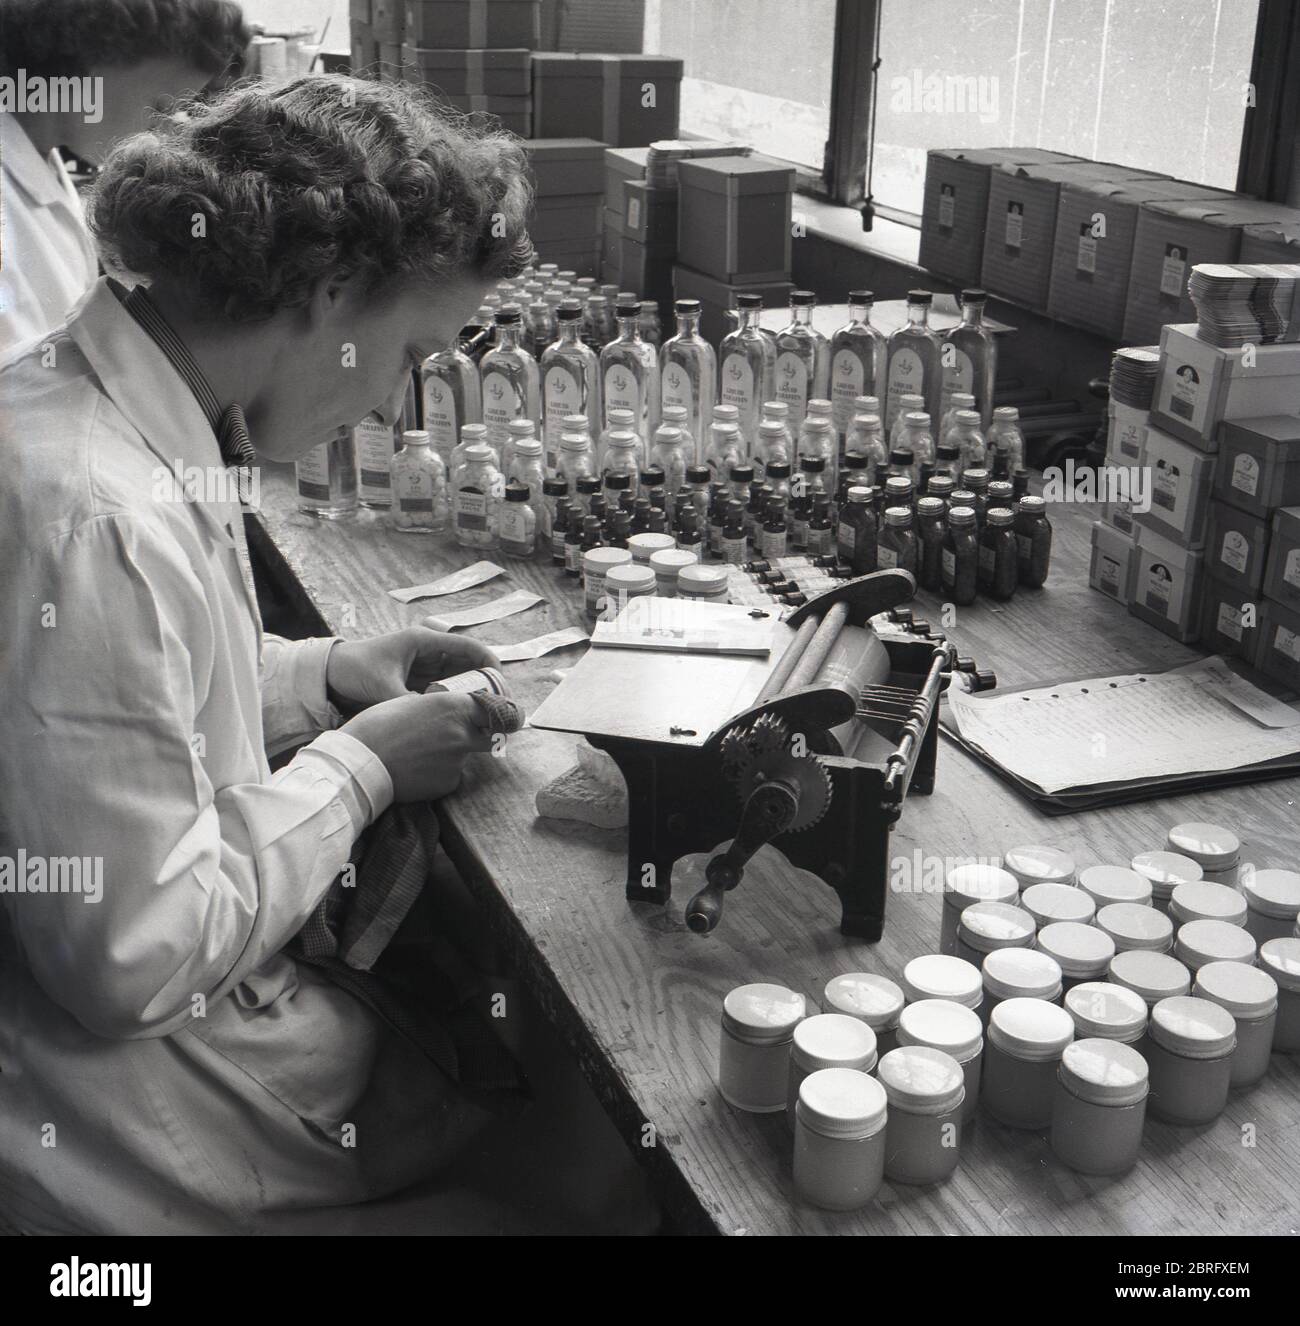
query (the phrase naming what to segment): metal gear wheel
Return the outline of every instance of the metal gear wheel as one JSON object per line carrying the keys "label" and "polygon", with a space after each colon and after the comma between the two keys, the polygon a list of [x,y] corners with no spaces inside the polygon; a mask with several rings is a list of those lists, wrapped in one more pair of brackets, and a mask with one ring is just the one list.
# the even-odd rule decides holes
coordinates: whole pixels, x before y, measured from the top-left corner
{"label": "metal gear wheel", "polygon": [[721,755],[724,773],[734,784],[742,804],[763,782],[778,778],[799,788],[799,810],[787,832],[797,832],[811,827],[822,819],[831,802],[832,784],[829,772],[811,750],[798,757],[791,750],[792,739],[784,722],[773,714],[763,714],[748,728],[733,729],[724,735],[721,745]]}

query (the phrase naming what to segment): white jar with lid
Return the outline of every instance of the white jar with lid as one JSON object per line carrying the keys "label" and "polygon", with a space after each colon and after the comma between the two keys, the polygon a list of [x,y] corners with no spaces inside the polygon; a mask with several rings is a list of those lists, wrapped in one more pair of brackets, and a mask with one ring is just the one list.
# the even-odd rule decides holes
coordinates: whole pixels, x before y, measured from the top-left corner
{"label": "white jar with lid", "polygon": [[1200,865],[1189,857],[1171,851],[1149,851],[1136,854],[1131,861],[1132,869],[1149,880],[1152,886],[1152,905],[1162,911],[1167,911],[1174,890],[1180,883],[1200,881],[1204,875]]}
{"label": "white jar with lid", "polygon": [[1256,957],[1256,942],[1249,932],[1243,927],[1217,920],[1195,920],[1180,926],[1176,931],[1174,955],[1194,973],[1206,963],[1217,961],[1232,961],[1253,964]]}
{"label": "white jar with lid", "polygon": [[1141,996],[1149,1009],[1163,999],[1189,995],[1192,982],[1192,973],[1185,964],[1173,956],[1144,950],[1131,950],[1121,954],[1116,954],[1109,966],[1108,975],[1110,981],[1133,991]]}
{"label": "white jar with lid", "polygon": [[1097,913],[1096,926],[1112,938],[1117,952],[1140,949],[1166,953],[1172,948],[1174,940],[1174,925],[1168,916],[1149,905],[1133,903],[1112,903],[1101,908]]}
{"label": "white jar with lid", "polygon": [[988,953],[1006,947],[1033,947],[1037,928],[1032,916],[1020,907],[1002,903],[978,903],[964,909],[959,920],[955,955],[979,967]]}
{"label": "white jar with lid", "polygon": [[1246,925],[1247,903],[1241,892],[1234,888],[1204,880],[1187,882],[1177,886],[1172,894],[1168,914],[1177,927],[1195,920],[1218,920],[1239,926]]}
{"label": "white jar with lid", "polygon": [[654,552],[650,557],[649,564],[655,575],[658,597],[677,597],[677,580],[679,572],[683,567],[697,563],[698,559],[694,553],[673,547]]}
{"label": "white jar with lid", "polygon": [[655,596],[657,592],[657,577],[651,568],[629,560],[607,569],[604,588],[606,601],[604,620],[611,620],[626,607],[629,601],[636,598]]}
{"label": "white jar with lid", "polygon": [[871,973],[849,973],[830,979],[824,990],[822,1008],[825,1013],[838,1013],[857,1018],[873,1030],[876,1036],[877,1051],[881,1056],[895,1048],[898,1022],[905,1002],[904,993],[898,984],[886,977]]}
{"label": "white jar with lid", "polygon": [[960,914],[967,907],[979,902],[1015,903],[1019,894],[1019,886],[1014,876],[999,867],[975,863],[957,866],[946,875],[945,882],[939,952],[950,955],[955,952]]}
{"label": "white jar with lid", "polygon": [[1062,968],[1051,955],[1035,949],[1007,948],[988,953],[984,960],[981,971],[984,996],[981,1016],[986,1029],[992,1011],[1003,1000],[1020,997],[1036,998],[1055,1003],[1061,999],[1063,984]]}
{"label": "white jar with lid", "polygon": [[1102,1176],[1122,1174],[1134,1166],[1140,1149],[1149,1089],[1149,1071],[1144,1057],[1129,1045],[1111,1039],[1090,1038],[1073,1041],[1062,1053],[1052,1105],[1050,1144],[1055,1155],[1070,1168],[1083,1173]]}
{"label": "white jar with lid", "polygon": [[981,1095],[985,1107],[994,1118],[1011,1127],[1043,1130],[1050,1125],[1057,1070],[1063,1051],[1074,1038],[1074,1021],[1062,1007],[1039,999],[1015,998],[1002,1001],[991,1013]]}
{"label": "white jar with lid", "polygon": [[950,1001],[929,999],[906,1006],[900,1018],[898,1037],[898,1046],[924,1045],[951,1055],[962,1067],[965,1091],[962,1107],[962,1117],[967,1123],[974,1117],[978,1104],[983,1044],[983,1030],[978,1016],[973,1010]]}
{"label": "white jar with lid", "polygon": [[1241,888],[1248,910],[1245,925],[1259,945],[1273,939],[1293,936],[1300,911],[1300,873],[1291,870],[1271,868],[1255,869],[1248,867],[1241,872]]}
{"label": "white jar with lid", "polygon": [[1039,928],[1057,922],[1092,923],[1096,913],[1096,904],[1090,896],[1077,886],[1045,882],[1030,885],[1022,892],[1018,905],[1031,914]]}
{"label": "white jar with lid", "polygon": [[1064,851],[1042,845],[1032,845],[1012,848],[1005,853],[1003,860],[1004,868],[1015,877],[1021,890],[1036,883],[1054,883],[1073,886],[1076,882],[1076,864],[1074,858]]}
{"label": "white jar with lid", "polygon": [[830,1068],[844,1068],[869,1073],[877,1063],[877,1045],[874,1031],[863,1022],[843,1014],[812,1014],[801,1022],[793,1031],[788,1068],[786,1106],[790,1126],[794,1124],[794,1112],[801,1084],[810,1073]]}
{"label": "white jar with lid", "polygon": [[939,1182],[950,1176],[958,1163],[965,1087],[962,1066],[948,1054],[927,1046],[899,1047],[881,1058],[876,1074],[886,1093],[888,1104],[885,1149],[885,1177],[894,1183],[927,1184]]}
{"label": "white jar with lid", "polygon": [[1271,975],[1278,986],[1278,1012],[1273,1044],[1274,1052],[1293,1054],[1300,1053],[1300,938],[1291,937],[1268,940],[1260,948],[1258,958],[1260,967]]}
{"label": "white jar with lid", "polygon": [[1267,1074],[1277,1018],[1278,984],[1266,970],[1236,962],[1212,962],[1201,967],[1196,975],[1193,995],[1213,1002],[1232,1014],[1236,1024],[1236,1047],[1233,1053],[1230,1074],[1230,1087],[1239,1088],[1253,1085]]}
{"label": "white jar with lid", "polygon": [[1170,851],[1189,857],[1201,866],[1204,878],[1212,882],[1235,886],[1237,882],[1241,843],[1236,834],[1226,827],[1204,822],[1188,822],[1170,827],[1167,837],[1167,846]]}
{"label": "white jar with lid", "polygon": [[582,577],[586,615],[593,620],[601,616],[606,610],[605,582],[607,573],[612,567],[632,562],[632,554],[628,549],[608,546],[596,546],[582,555]]}
{"label": "white jar with lid", "polygon": [[887,1111],[886,1091],[875,1078],[851,1069],[831,1068],[811,1073],[802,1083],[797,1103],[793,1161],[794,1189],[799,1199],[820,1208],[838,1211],[856,1210],[873,1200],[883,1181]]}
{"label": "white jar with lid", "polygon": [[1079,886],[1091,896],[1099,909],[1111,904],[1122,902],[1150,905],[1152,900],[1152,887],[1149,879],[1128,867],[1100,865],[1086,868],[1079,874]]}
{"label": "white jar with lid", "polygon": [[758,983],[735,988],[723,1000],[718,1085],[723,1098],[736,1108],[756,1113],[781,1113],[786,1107],[790,1046],[794,1029],[806,1014],[805,997],[781,985]]}
{"label": "white jar with lid", "polygon": [[1115,954],[1114,941],[1094,926],[1075,922],[1063,921],[1049,924],[1038,931],[1036,942],[1037,949],[1048,954],[1058,962],[1063,972],[1063,987],[1067,991],[1075,984],[1103,979]]}
{"label": "white jar with lid", "polygon": [[943,954],[929,954],[910,960],[903,969],[901,985],[907,1002],[914,1003],[924,999],[940,999],[955,1002],[978,1011],[982,1002],[983,994],[980,969],[963,959]]}
{"label": "white jar with lid", "polygon": [[648,532],[629,536],[628,547],[632,555],[633,560],[640,564],[649,564],[655,553],[675,548],[675,537],[669,534]]}
{"label": "white jar with lid", "polygon": [[677,587],[678,596],[684,598],[727,603],[729,578],[726,566],[696,563],[681,568],[678,574]]}
{"label": "white jar with lid", "polygon": [[1148,1107],[1153,1116],[1174,1124],[1197,1125],[1213,1122],[1226,1106],[1230,1083],[1232,1056],[1236,1037],[1233,1015],[1205,998],[1175,997],[1162,1000],[1152,1008],[1145,1051],[1150,1073],[1151,1094]]}
{"label": "white jar with lid", "polygon": [[1097,1038],[1117,1041],[1131,1045],[1139,1043],[1145,1034],[1148,1020],[1148,1007],[1141,995],[1133,990],[1112,982],[1086,982],[1075,986],[1065,994],[1063,1004],[1075,1024],[1076,1038]]}

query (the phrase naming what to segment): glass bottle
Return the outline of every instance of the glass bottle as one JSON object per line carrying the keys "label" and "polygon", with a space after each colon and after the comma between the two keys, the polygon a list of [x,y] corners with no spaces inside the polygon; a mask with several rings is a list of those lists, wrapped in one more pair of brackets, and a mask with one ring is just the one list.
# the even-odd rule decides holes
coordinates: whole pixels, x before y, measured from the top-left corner
{"label": "glass bottle", "polygon": [[820,456],[824,461],[824,486],[833,490],[836,482],[838,451],[838,444],[834,427],[829,415],[814,414],[810,409],[800,427],[797,448],[798,457],[801,461],[807,456]]}
{"label": "glass bottle", "polygon": [[755,482],[755,473],[753,465],[747,461],[741,461],[731,465],[728,472],[728,485],[729,495],[741,501],[742,505],[747,503],[751,490]]}
{"label": "glass bottle", "polygon": [[488,445],[492,449],[487,440],[487,430],[485,425],[480,424],[466,424],[461,428],[460,440],[452,452],[447,465],[448,483],[454,489],[458,472],[464,463],[465,454],[472,445]]}
{"label": "glass bottle", "polygon": [[946,516],[945,502],[939,497],[926,496],[918,499],[916,506],[916,530],[918,549],[917,581],[921,588],[936,592],[942,590],[942,552],[945,534]]}
{"label": "glass bottle", "polygon": [[482,423],[482,404],[479,373],[476,365],[457,344],[426,358],[421,366],[423,422],[433,447],[450,471],[452,452],[458,443],[461,429],[467,424]]}
{"label": "glass bottle", "polygon": [[585,416],[568,415],[564,419],[558,445],[557,474],[568,481],[571,492],[581,493],[580,480],[596,480],[596,491],[600,490],[594,448]]}
{"label": "glass bottle", "polygon": [[484,550],[496,549],[499,544],[500,507],[504,494],[504,479],[497,465],[494,453],[486,443],[476,443],[467,449],[454,483],[452,511],[456,542],[462,547]]}
{"label": "glass bottle", "polygon": [[540,298],[535,298],[528,304],[525,319],[525,339],[528,349],[535,359],[539,359],[544,350],[558,336],[558,324],[555,319],[553,307]]}
{"label": "glass bottle", "polygon": [[888,338],[886,426],[891,428],[902,406],[902,396],[910,394],[922,396],[924,402],[919,406],[934,418],[940,415],[942,383],[941,348],[939,338],[927,323],[933,294],[924,290],[913,290],[908,293],[908,321]]}
{"label": "glass bottle", "polygon": [[737,329],[723,337],[718,350],[718,401],[735,407],[746,453],[751,455],[756,444],[763,403],[774,395],[776,354],[775,343],[759,326],[764,301],[760,295],[740,294],[737,298],[740,320]]}
{"label": "glass bottle", "polygon": [[966,506],[954,506],[949,512],[941,559],[942,592],[956,605],[965,606],[975,601],[978,583],[979,551],[974,509]]}
{"label": "glass bottle", "polygon": [[1018,408],[1013,406],[1000,406],[993,411],[993,421],[989,429],[987,440],[990,460],[998,458],[999,477],[1011,478],[1017,469],[1024,467],[1025,445],[1019,422]]}
{"label": "glass bottle", "polygon": [[763,557],[767,559],[787,556],[787,513],[784,499],[774,496],[769,501],[760,537],[760,550]]}
{"label": "glass bottle", "polygon": [[602,348],[615,338],[617,332],[613,310],[604,296],[600,294],[589,294],[585,301],[582,338],[598,355]]}
{"label": "glass bottle", "polygon": [[915,577],[917,570],[917,551],[915,535],[912,528],[913,514],[910,506],[890,506],[885,509],[884,522],[877,536],[877,568],[881,570],[895,568],[907,571]]}
{"label": "glass bottle", "polygon": [[[538,441],[539,450],[537,454],[543,455],[534,422],[530,417],[511,420],[507,426],[506,432],[507,436],[502,455],[500,467],[508,480],[513,477],[514,459],[518,446],[522,443]],[[523,480],[531,484],[532,480]]]}
{"label": "glass bottle", "polygon": [[446,469],[442,460],[432,447],[427,430],[407,430],[402,435],[402,448],[390,461],[391,486],[394,498],[391,515],[392,527],[402,533],[432,534],[445,531],[448,523],[449,505]]}
{"label": "glass bottle", "polygon": [[815,500],[828,492],[826,473],[827,467],[825,455],[813,451],[799,457],[800,472],[791,485],[792,496],[787,511],[790,528],[790,545],[797,550],[807,547],[807,534]]}
{"label": "glass bottle", "polygon": [[947,402],[940,421],[939,430],[936,436],[936,442],[945,440],[955,421],[955,415],[957,411],[962,409],[971,410],[975,409],[975,397],[969,393],[963,392],[953,392],[948,395]]}
{"label": "glass bottle", "polygon": [[640,436],[630,428],[612,430],[607,435],[605,452],[601,468],[604,476],[621,475],[628,478],[628,490],[632,495],[636,495],[641,463]]}
{"label": "glass bottle", "polygon": [[917,483],[917,469],[914,455],[910,448],[900,444],[890,452],[889,477],[902,476],[912,481],[914,489]]}
{"label": "glass bottle", "polygon": [[568,486],[566,480],[555,478],[547,478],[544,485],[544,495],[547,508],[550,515],[550,541],[549,545],[552,565],[563,568],[565,564],[565,543],[568,526],[568,514],[571,504],[568,499]]}
{"label": "glass bottle", "polygon": [[676,545],[678,549],[692,553],[697,561],[703,559],[703,539],[699,514],[693,504],[687,503],[679,510],[676,525]]}
{"label": "glass bottle", "polygon": [[357,461],[360,504],[368,508],[389,509],[392,499],[390,465],[401,444],[402,426],[414,427],[414,420],[399,420],[397,426],[387,425],[379,413],[373,412],[352,429]]}
{"label": "glass bottle", "polygon": [[774,461],[769,464],[765,480],[765,486],[771,490],[771,494],[783,498],[788,502],[792,494],[793,471],[790,461]]}
{"label": "glass bottle", "polygon": [[1017,583],[1017,548],[1013,524],[1014,514],[1006,508],[989,508],[980,538],[979,568],[977,580],[979,589],[998,600],[1006,600],[1013,596]]}
{"label": "glass bottle", "polygon": [[717,375],[716,356],[712,346],[698,334],[702,306],[697,299],[676,300],[677,334],[664,343],[660,351],[661,409],[676,405],[687,411],[685,428],[694,448],[693,460],[703,457],[707,441],[707,430],[712,412]]}
{"label": "glass bottle", "polygon": [[521,437],[515,443],[512,458],[506,476],[508,482],[523,483],[529,490],[529,503],[535,514],[536,541],[539,545],[548,546],[553,520],[553,502],[548,502],[542,444],[536,437]]}
{"label": "glass bottle", "polygon": [[930,416],[923,411],[910,411],[904,415],[904,426],[899,440],[898,447],[911,451],[913,459],[913,476],[919,488],[923,466],[927,478],[934,468],[936,456]]}
{"label": "glass bottle", "polygon": [[848,293],[849,322],[835,332],[830,340],[830,395],[834,408],[833,423],[841,441],[847,436],[852,419],[859,410],[858,401],[864,394],[876,394],[883,389],[887,349],[887,342],[883,334],[871,324],[870,317],[874,296],[870,290],[856,290]]}
{"label": "glass bottle", "polygon": [[690,463],[687,450],[688,443],[685,433],[678,423],[664,420],[655,431],[651,452],[652,464],[663,471],[667,510],[671,510],[677,495],[685,486],[687,468]]}
{"label": "glass bottle", "polygon": [[480,362],[483,421],[488,430],[488,440],[497,452],[503,467],[508,469],[510,440],[509,425],[516,420],[534,421],[539,413],[539,371],[535,359],[521,343],[522,319],[518,304],[504,304],[495,313],[495,343]]}
{"label": "glass bottle", "polygon": [[503,502],[500,509],[499,533],[501,551],[508,556],[519,558],[530,558],[536,549],[537,521],[536,513],[530,502],[531,493],[528,485],[514,480],[505,485]]}
{"label": "glass bottle", "polygon": [[659,417],[660,398],[658,353],[654,345],[643,337],[639,320],[640,306],[635,300],[620,300],[616,306],[618,335],[601,349],[599,358],[607,425],[612,423],[611,413],[615,408],[631,411],[633,427],[641,439],[642,450],[646,455]]}
{"label": "glass bottle", "polygon": [[728,479],[732,467],[745,459],[744,439],[736,422],[716,419],[710,423],[704,460],[714,481]]}
{"label": "glass bottle", "polygon": [[721,555],[723,562],[737,566],[745,560],[747,544],[744,504],[739,500],[731,497],[725,504],[721,545]]}
{"label": "glass bottle", "polygon": [[636,431],[634,412],[624,407],[615,407],[611,409],[606,400],[606,422],[596,442],[595,454],[598,470],[603,471],[609,436],[616,431]]}
{"label": "glass bottle", "polygon": [[982,530],[988,506],[987,496],[990,479],[988,471],[980,468],[971,468],[963,471],[963,488],[974,494],[974,505],[977,529]]}
{"label": "glass bottle", "polygon": [[568,506],[565,523],[564,560],[564,574],[567,578],[576,579],[581,578],[585,521],[589,518],[580,503],[574,502]]}
{"label": "glass bottle", "polygon": [[952,427],[944,440],[950,447],[955,446],[960,449],[961,458],[960,465],[962,476],[969,469],[985,469],[987,457],[987,449],[984,436],[979,426],[979,415],[973,410],[960,410],[955,413]]}
{"label": "glass bottle", "polygon": [[803,423],[809,398],[826,398],[829,391],[830,346],[827,338],[812,325],[811,316],[817,298],[811,291],[795,290],[790,295],[791,322],[776,335],[775,389],[777,398],[787,404],[789,411],[789,426],[796,430]]}
{"label": "glass bottle", "polygon": [[813,495],[811,514],[805,537],[805,545],[809,556],[824,556],[834,551],[834,533],[831,516],[831,494],[823,492]]}
{"label": "glass bottle", "polygon": [[869,466],[888,462],[888,450],[885,443],[882,423],[879,415],[874,413],[859,413],[852,418],[845,442],[845,453],[859,455],[865,457]]}
{"label": "glass bottle", "polygon": [[298,510],[322,519],[338,520],[354,517],[358,504],[356,451],[351,428],[343,427],[329,441],[319,444],[297,459],[295,466]]}
{"label": "glass bottle", "polygon": [[942,394],[945,409],[951,392],[969,393],[975,397],[974,407],[980,415],[981,427],[986,430],[992,421],[997,351],[994,337],[983,324],[983,313],[987,296],[985,291],[971,288],[961,290],[961,323],[944,334],[942,347],[943,361]]}
{"label": "glass bottle", "polygon": [[662,340],[662,329],[658,304],[653,300],[642,300],[640,304],[640,316],[639,323],[642,337],[652,346],[659,348]]}
{"label": "glass bottle", "polygon": [[835,492],[837,503],[842,504],[846,499],[848,487],[856,486],[869,486],[871,482],[871,463],[868,457],[862,454],[850,451],[846,453],[839,470]]}
{"label": "glass bottle", "polygon": [[1020,498],[1016,511],[1015,529],[1017,545],[1017,571],[1019,583],[1034,588],[1040,588],[1045,582],[1049,572],[1052,541],[1052,527],[1047,517],[1045,499],[1028,495]]}
{"label": "glass bottle", "polygon": [[924,412],[925,408],[923,396],[912,394],[906,394],[900,398],[899,408],[888,431],[888,442],[890,447],[897,445],[902,435],[906,420],[906,414],[913,412]]}
{"label": "glass bottle", "polygon": [[957,485],[952,475],[946,472],[936,472],[930,479],[927,489],[926,496],[941,500],[943,504],[945,521],[948,508],[951,504],[950,498]]}
{"label": "glass bottle", "polygon": [[600,402],[599,363],[597,355],[581,341],[582,306],[576,301],[565,300],[558,309],[559,337],[543,354],[540,368],[543,422],[543,438],[548,472],[557,469],[559,463],[560,441],[567,417],[580,413],[597,420],[602,418]]}

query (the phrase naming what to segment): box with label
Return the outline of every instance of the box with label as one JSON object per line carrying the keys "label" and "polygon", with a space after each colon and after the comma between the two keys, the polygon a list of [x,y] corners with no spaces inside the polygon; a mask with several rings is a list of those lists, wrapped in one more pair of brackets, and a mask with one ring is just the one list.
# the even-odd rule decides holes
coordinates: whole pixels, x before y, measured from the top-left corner
{"label": "box with label", "polygon": [[606,148],[604,156],[604,192],[606,209],[621,213],[625,205],[624,186],[626,182],[644,182],[646,177],[647,161],[650,149],[646,147],[629,148]]}
{"label": "box with label", "polygon": [[1160,340],[1161,353],[1150,416],[1151,422],[1202,450],[1215,453],[1219,448],[1218,431],[1221,420],[1245,420],[1294,411],[1300,401],[1300,344],[1276,344],[1223,349],[1201,339],[1195,324],[1163,327]]}
{"label": "box with label", "polygon": [[1263,582],[1265,596],[1294,611],[1300,611],[1300,506],[1279,509],[1272,517],[1271,544]]}
{"label": "box with label", "polygon": [[678,251],[682,265],[715,277],[730,284],[778,281],[790,276],[792,198],[795,170],[758,156],[743,157],[716,157],[682,161],[678,164],[679,202]]}
{"label": "box with label", "polygon": [[1148,411],[1112,400],[1108,407],[1108,421],[1106,457],[1109,464],[1130,465],[1139,463],[1148,423]]}
{"label": "box with label", "polygon": [[1134,517],[1138,525],[1152,530],[1189,548],[1204,546],[1210,492],[1214,471],[1214,459],[1150,424],[1147,430],[1141,462],[1142,478],[1149,488],[1149,510],[1135,510]]}
{"label": "box with label", "polygon": [[1077,156],[1040,149],[1007,147],[983,149],[931,149],[927,154],[919,260],[924,269],[959,284],[976,285],[980,283],[991,170],[1005,163],[1040,163],[1078,161]]}
{"label": "box with label", "polygon": [[1102,523],[1131,539],[1136,527],[1136,523],[1132,501],[1114,501],[1101,503]]}
{"label": "box with label", "polygon": [[1283,204],[1267,203],[1234,195],[1227,200],[1156,200],[1141,204],[1134,239],[1122,340],[1131,346],[1154,343],[1163,324],[1195,322],[1195,309],[1186,290],[1192,266],[1202,263],[1230,263],[1238,261],[1243,226],[1288,219],[1295,211]]}
{"label": "box with label", "polygon": [[668,56],[587,54],[534,51],[533,58],[534,111],[539,136],[567,136],[590,132],[595,124],[602,140],[615,147],[645,146],[659,139],[672,139],[677,133],[683,60]]}
{"label": "box with label", "polygon": [[533,51],[540,43],[540,0],[405,0],[407,38],[418,46],[433,49],[527,48]]}
{"label": "box with label", "polygon": [[596,140],[584,137],[556,138],[535,137],[524,145],[528,153],[536,194],[540,197],[563,195],[591,196],[602,192],[604,185],[604,160],[606,145]]}
{"label": "box with label", "polygon": [[673,298],[693,298],[701,301],[702,309],[700,329],[703,336],[715,345],[738,324],[730,314],[738,308],[738,297],[742,294],[758,295],[766,308],[783,309],[788,305],[789,296],[795,285],[789,280],[751,283],[727,283],[679,264],[673,268]]}
{"label": "box with label", "polygon": [[[1216,492],[1226,501],[1246,511],[1264,517],[1277,508],[1300,504],[1300,418],[1293,415],[1271,415],[1262,417],[1225,420],[1219,426],[1220,464],[1215,483]],[[1295,383],[1296,392],[1295,405],[1300,409],[1300,382]]]}
{"label": "box with label", "polygon": [[1141,526],[1136,537],[1129,607],[1130,613],[1176,639],[1187,642],[1195,638],[1199,629],[1200,585],[1203,572],[1203,553],[1179,545]]}
{"label": "box with label", "polygon": [[652,246],[675,246],[677,241],[679,191],[671,189],[652,189],[643,182],[629,180],[623,185],[624,195],[623,215],[626,232],[640,243]]}
{"label": "box with label", "polygon": [[1099,521],[1092,524],[1089,583],[1091,587],[1107,595],[1122,605],[1129,604],[1135,545],[1132,536],[1123,534],[1111,526]]}
{"label": "box with label", "polygon": [[1265,223],[1243,227],[1238,261],[1245,264],[1293,264],[1300,263],[1300,220]]}
{"label": "box with label", "polygon": [[1295,611],[1281,604],[1265,599],[1259,617],[1257,650],[1254,662],[1256,668],[1269,678],[1293,689],[1300,689],[1300,611]]}
{"label": "box with label", "polygon": [[534,209],[528,228],[534,243],[539,245],[545,241],[561,241],[598,240],[603,232],[602,196],[559,195],[550,197],[540,197],[535,200]]}
{"label": "box with label", "polygon": [[525,48],[477,49],[473,50],[423,49],[408,41],[404,47],[404,61],[407,67],[409,81],[425,84],[452,96],[531,97],[531,52]]}
{"label": "box with label", "polygon": [[1259,594],[1263,585],[1270,540],[1270,526],[1267,520],[1234,507],[1216,497],[1211,497],[1206,544],[1206,573],[1241,594]]}
{"label": "box with label", "polygon": [[1253,664],[1258,648],[1258,623],[1261,605],[1254,597],[1237,587],[1221,582],[1207,573],[1203,578],[1200,615],[1199,640],[1210,653],[1242,658]]}

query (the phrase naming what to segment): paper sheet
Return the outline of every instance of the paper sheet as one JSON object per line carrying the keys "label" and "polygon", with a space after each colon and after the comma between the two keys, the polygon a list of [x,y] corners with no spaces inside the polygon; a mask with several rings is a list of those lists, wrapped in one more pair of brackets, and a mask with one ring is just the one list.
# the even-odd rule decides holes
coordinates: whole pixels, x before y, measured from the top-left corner
{"label": "paper sheet", "polygon": [[447,595],[475,587],[504,573],[504,568],[490,561],[483,560],[428,583],[411,587],[388,590],[389,595],[403,603],[409,603],[417,599]]}
{"label": "paper sheet", "polygon": [[436,630],[447,630],[495,621],[526,610],[543,601],[540,595],[527,591],[517,590],[475,606],[425,617],[424,624]]}
{"label": "paper sheet", "polygon": [[501,662],[509,662],[531,660],[553,651],[580,643],[587,643],[589,638],[585,631],[576,626],[566,628],[528,640],[504,645],[492,645],[491,648]]}
{"label": "paper sheet", "polygon": [[771,652],[776,620],[770,613],[756,618],[748,607],[690,599],[649,597],[631,599],[613,621],[599,621],[592,634],[592,645],[695,653],[714,653],[763,656]]}

